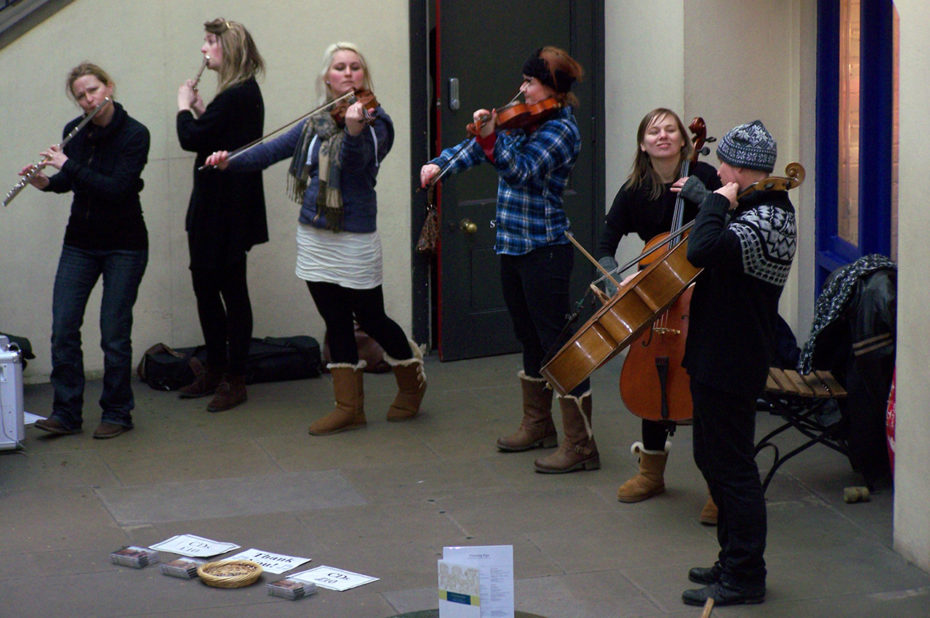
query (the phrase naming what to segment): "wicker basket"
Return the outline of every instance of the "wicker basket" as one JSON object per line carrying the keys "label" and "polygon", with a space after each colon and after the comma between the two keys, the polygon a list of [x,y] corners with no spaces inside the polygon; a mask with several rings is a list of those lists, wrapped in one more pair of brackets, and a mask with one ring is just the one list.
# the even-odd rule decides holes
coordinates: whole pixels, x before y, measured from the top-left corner
{"label": "wicker basket", "polygon": [[256,582],[262,573],[263,569],[259,564],[246,560],[223,560],[205,564],[198,567],[197,572],[201,580],[207,585],[220,588],[236,588],[248,586]]}

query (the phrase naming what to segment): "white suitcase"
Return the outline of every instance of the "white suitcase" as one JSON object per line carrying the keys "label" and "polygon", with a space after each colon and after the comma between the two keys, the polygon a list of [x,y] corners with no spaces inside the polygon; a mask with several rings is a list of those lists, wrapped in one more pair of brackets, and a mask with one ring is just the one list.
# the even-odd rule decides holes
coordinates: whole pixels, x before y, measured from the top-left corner
{"label": "white suitcase", "polygon": [[21,448],[24,438],[23,385],[22,378],[22,359],[21,352],[15,344],[11,346],[7,337],[0,335],[0,450],[7,450]]}

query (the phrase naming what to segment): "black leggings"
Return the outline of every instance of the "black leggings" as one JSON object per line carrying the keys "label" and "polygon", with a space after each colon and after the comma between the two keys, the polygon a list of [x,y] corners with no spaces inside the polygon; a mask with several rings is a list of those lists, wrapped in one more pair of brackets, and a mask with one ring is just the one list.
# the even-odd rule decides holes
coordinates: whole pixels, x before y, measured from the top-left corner
{"label": "black leggings", "polygon": [[207,350],[207,363],[214,371],[226,371],[232,375],[244,375],[253,325],[253,318],[247,284],[245,258],[240,262],[215,269],[191,269],[192,278],[197,304],[198,314]]}
{"label": "black leggings", "polygon": [[[513,324],[515,335],[522,345],[523,357],[523,370],[527,376],[535,378],[541,377],[540,370],[548,353],[554,353],[558,348],[560,334],[566,322],[566,316],[570,311],[570,277],[574,259],[572,246],[568,244],[543,246],[523,255],[500,255],[500,262],[503,297]],[[590,389],[588,378],[570,392],[576,397],[582,395]]]}
{"label": "black leggings", "polygon": [[399,325],[385,314],[382,286],[370,289],[361,290],[346,288],[332,283],[307,281],[307,285],[314,302],[326,325],[331,358],[333,363],[357,364],[359,360],[355,337],[353,320],[384,349],[386,353],[396,360],[407,360],[413,357],[407,337]]}
{"label": "black leggings", "polygon": [[671,432],[669,424],[665,422],[642,419],[642,434],[644,449],[651,451],[664,451],[666,442]]}

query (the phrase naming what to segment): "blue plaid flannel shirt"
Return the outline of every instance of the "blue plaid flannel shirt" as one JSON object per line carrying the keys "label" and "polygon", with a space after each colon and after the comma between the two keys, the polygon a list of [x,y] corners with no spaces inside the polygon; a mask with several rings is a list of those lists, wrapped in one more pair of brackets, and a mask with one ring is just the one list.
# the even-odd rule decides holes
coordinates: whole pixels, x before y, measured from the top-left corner
{"label": "blue plaid flannel shirt", "polygon": [[[495,225],[496,231],[495,253],[508,255],[523,255],[539,247],[569,243],[563,232],[571,227],[562,205],[562,195],[581,148],[580,132],[570,107],[561,109],[535,131],[528,135],[522,130],[497,133],[494,151],[494,164],[499,176]],[[451,165],[447,173],[457,173],[488,160],[481,146],[472,138],[454,147],[448,148],[430,162],[444,169],[462,147],[463,152]]]}

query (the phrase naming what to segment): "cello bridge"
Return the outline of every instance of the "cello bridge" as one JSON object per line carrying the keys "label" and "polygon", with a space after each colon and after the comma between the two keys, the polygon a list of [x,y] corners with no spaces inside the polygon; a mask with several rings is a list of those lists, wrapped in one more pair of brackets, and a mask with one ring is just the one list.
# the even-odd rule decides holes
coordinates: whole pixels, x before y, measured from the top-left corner
{"label": "cello bridge", "polygon": [[681,330],[664,327],[653,327],[653,332],[661,336],[670,335],[676,335],[676,336],[681,334]]}

